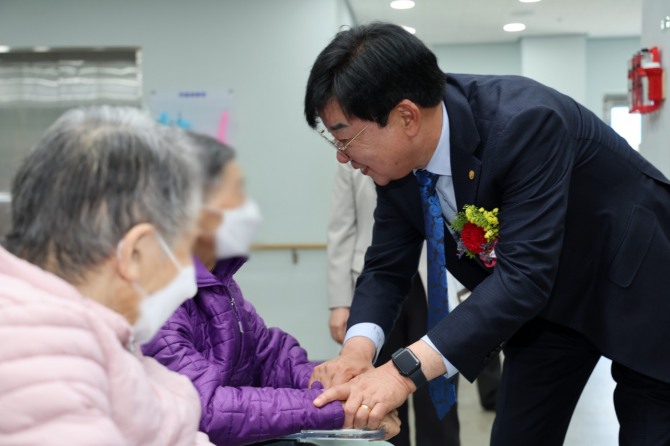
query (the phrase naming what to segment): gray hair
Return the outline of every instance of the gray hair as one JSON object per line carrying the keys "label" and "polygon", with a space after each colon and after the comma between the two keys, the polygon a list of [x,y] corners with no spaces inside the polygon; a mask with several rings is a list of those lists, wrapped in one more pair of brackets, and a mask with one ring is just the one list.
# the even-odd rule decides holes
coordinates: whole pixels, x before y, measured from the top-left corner
{"label": "gray hair", "polygon": [[201,192],[202,188],[200,167],[182,130],[157,125],[146,113],[134,108],[102,106],[70,110],[60,117],[47,131],[19,168],[12,185],[12,226],[5,240],[6,248],[12,253],[73,283],[79,282],[91,268],[109,258],[126,232],[139,223],[152,223],[171,246],[178,234],[194,222],[202,202]]}
{"label": "gray hair", "polygon": [[224,143],[219,141],[213,137],[208,135],[187,130],[186,135],[194,147],[196,154],[202,166],[203,180],[203,194],[206,198],[215,188],[222,172],[226,165],[235,158],[235,152],[231,147]]}

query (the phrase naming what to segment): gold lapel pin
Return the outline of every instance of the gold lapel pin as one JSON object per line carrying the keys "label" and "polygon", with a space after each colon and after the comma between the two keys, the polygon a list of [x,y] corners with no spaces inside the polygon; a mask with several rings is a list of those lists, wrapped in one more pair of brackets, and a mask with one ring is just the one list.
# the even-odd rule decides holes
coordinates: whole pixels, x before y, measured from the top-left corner
{"label": "gold lapel pin", "polygon": [[475,176],[475,174],[474,170],[470,170],[468,174],[468,176],[470,180],[474,180]]}

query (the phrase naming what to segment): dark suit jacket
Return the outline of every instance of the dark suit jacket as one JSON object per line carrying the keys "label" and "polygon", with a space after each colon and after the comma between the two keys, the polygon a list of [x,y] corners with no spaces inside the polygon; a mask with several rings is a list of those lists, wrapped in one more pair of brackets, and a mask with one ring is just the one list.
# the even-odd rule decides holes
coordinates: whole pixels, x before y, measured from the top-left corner
{"label": "dark suit jacket", "polygon": [[[443,355],[470,381],[524,323],[538,317],[578,331],[587,337],[603,355],[647,375],[670,383],[670,293],[667,280],[670,276],[670,181],[592,113],[568,97],[538,83],[522,77],[458,75],[448,75],[443,99],[449,114],[452,172],[458,208],[471,203],[489,210],[499,207],[500,241],[496,248],[497,265],[491,270],[465,256],[458,260],[454,239],[446,237],[447,266],[457,279],[474,292],[428,334]],[[349,325],[372,321],[389,333],[416,269],[425,230],[417,180],[411,175],[379,188],[372,244],[366,254],[366,264],[357,284]]]}

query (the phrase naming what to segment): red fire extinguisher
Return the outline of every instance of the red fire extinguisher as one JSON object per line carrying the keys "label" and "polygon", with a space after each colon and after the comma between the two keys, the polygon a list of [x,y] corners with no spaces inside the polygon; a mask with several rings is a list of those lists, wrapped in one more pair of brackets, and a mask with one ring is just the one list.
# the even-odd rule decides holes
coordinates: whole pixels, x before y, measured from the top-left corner
{"label": "red fire extinguisher", "polygon": [[665,96],[664,72],[660,62],[660,53],[658,47],[653,47],[648,49],[644,48],[636,53],[629,62],[628,73],[628,92],[630,113],[648,113],[658,109],[663,101]]}

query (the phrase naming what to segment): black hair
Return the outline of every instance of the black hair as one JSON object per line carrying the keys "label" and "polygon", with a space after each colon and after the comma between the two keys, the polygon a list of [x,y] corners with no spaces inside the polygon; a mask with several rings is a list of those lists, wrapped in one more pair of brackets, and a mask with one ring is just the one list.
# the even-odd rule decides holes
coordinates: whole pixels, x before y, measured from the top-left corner
{"label": "black hair", "polygon": [[309,126],[315,129],[319,113],[331,98],[336,99],[345,114],[386,126],[390,111],[401,101],[407,99],[423,107],[434,107],[441,101],[446,77],[439,67],[435,56],[422,41],[399,26],[390,23],[374,22],[369,24],[357,26],[339,32],[325,49],[318,56],[311,70],[306,89],[304,109],[306,119]]}

